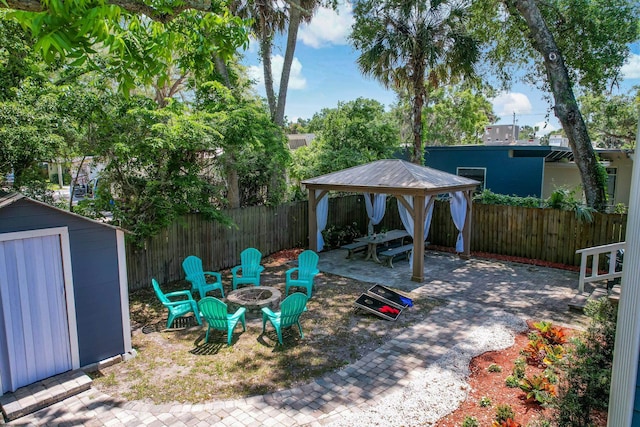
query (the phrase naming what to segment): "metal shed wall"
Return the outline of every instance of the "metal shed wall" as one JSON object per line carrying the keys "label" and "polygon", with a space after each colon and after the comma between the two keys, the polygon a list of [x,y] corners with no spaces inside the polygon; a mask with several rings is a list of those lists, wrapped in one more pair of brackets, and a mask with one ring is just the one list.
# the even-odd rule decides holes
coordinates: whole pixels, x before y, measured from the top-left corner
{"label": "metal shed wall", "polygon": [[121,295],[119,278],[116,230],[56,209],[23,198],[7,206],[0,209],[0,233],[12,232],[59,227],[68,227],[69,234],[78,337],[80,364],[82,366],[100,361],[126,352],[123,334],[123,320],[121,298],[128,298],[128,295]]}

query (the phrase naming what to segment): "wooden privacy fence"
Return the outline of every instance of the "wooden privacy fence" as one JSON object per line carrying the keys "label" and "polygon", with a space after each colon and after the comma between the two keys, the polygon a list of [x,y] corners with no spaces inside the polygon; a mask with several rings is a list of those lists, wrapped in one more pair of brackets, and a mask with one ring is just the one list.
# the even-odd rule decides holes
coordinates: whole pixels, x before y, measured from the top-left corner
{"label": "wooden privacy fence", "polygon": [[[229,228],[218,223],[204,220],[197,214],[185,216],[158,235],[146,240],[141,247],[127,243],[127,264],[129,288],[133,290],[150,287],[151,278],[156,278],[161,284],[184,278],[181,263],[189,254],[201,257],[206,270],[219,271],[239,264],[240,252],[248,247],[255,247],[266,255],[285,249],[308,246],[308,205],[305,200],[273,207],[259,206],[223,211],[236,226]],[[473,206],[473,217],[471,250],[537,259],[571,265],[579,265],[581,257],[574,252],[581,248],[625,241],[626,215],[612,214],[595,214],[593,223],[579,223],[573,212],[555,210],[479,204]],[[330,199],[327,225],[347,226],[355,223],[362,234],[366,234],[367,220],[363,197],[359,195],[349,195]],[[451,219],[448,202],[436,201],[428,240],[434,245],[454,247],[457,231]],[[384,219],[375,230],[402,228],[395,198],[389,197]]]}
{"label": "wooden privacy fence", "polygon": [[[473,204],[471,250],[475,251],[536,259],[576,266],[580,265],[580,255],[575,254],[577,250],[589,247],[624,241],[626,229],[626,215],[593,213],[593,222],[589,223],[578,221],[574,212],[551,209],[528,208],[498,205]],[[428,240],[433,244],[453,248],[458,233],[450,217],[449,203],[437,201],[435,206]]]}

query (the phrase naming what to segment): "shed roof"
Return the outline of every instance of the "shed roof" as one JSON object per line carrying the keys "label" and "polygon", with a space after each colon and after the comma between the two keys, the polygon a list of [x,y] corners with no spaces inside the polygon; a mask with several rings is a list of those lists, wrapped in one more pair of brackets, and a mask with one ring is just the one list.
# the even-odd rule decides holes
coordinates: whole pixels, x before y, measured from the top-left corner
{"label": "shed roof", "polygon": [[474,188],[480,183],[474,180],[451,174],[446,172],[397,159],[386,159],[372,162],[302,181],[303,184],[310,188],[322,188],[343,191],[401,194],[436,194]]}
{"label": "shed roof", "polygon": [[112,225],[102,222],[71,212],[59,208],[39,201],[28,197],[22,194],[14,192],[10,193],[7,193],[0,190],[0,209],[6,207],[23,199],[36,204],[59,211],[65,214],[77,217],[90,222],[106,227],[117,230],[120,230],[129,233],[129,231],[117,226]]}

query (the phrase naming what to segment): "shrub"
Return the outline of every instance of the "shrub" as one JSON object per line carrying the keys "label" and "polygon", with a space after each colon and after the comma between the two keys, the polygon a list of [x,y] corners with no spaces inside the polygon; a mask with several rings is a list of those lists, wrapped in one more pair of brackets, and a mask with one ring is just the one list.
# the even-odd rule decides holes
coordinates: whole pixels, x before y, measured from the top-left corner
{"label": "shrub", "polygon": [[521,379],[525,377],[525,375],[526,359],[523,357],[518,357],[514,362],[514,368],[512,374],[512,375],[518,379]]}
{"label": "shrub", "polygon": [[496,364],[490,364],[487,369],[489,373],[490,372],[494,373],[497,372],[502,372],[502,367]]}
{"label": "shrub", "polygon": [[515,419],[515,413],[511,406],[507,404],[501,404],[496,407],[496,415],[494,419],[499,424],[506,421],[510,419],[512,420]]}
{"label": "shrub", "polygon": [[479,404],[479,406],[482,407],[487,407],[491,406],[492,403],[490,398],[485,396],[484,396],[480,399]]}
{"label": "shrub", "polygon": [[328,227],[322,231],[322,235],[325,242],[325,245],[332,249],[337,248],[345,244],[351,243],[356,237],[360,236],[357,223],[354,222],[352,225],[340,226],[333,225]]}
{"label": "shrub", "polygon": [[479,424],[476,418],[475,417],[467,416],[466,416],[463,422],[461,427],[479,427]]}
{"label": "shrub", "polygon": [[505,380],[505,383],[507,387],[512,388],[518,388],[520,383],[520,379],[513,375],[509,375]]}
{"label": "shrub", "polygon": [[509,195],[497,194],[485,189],[482,193],[474,196],[473,201],[475,203],[483,204],[515,206],[539,208],[543,203],[542,199],[534,197],[521,197],[513,195]]}
{"label": "shrub", "polygon": [[590,425],[592,410],[606,410],[608,405],[616,321],[616,309],[605,296],[599,300],[589,302],[585,308],[585,314],[591,319],[586,332],[571,340],[574,347],[559,366],[561,380],[559,390],[559,395],[556,401],[557,412],[556,421],[558,425],[574,427]]}

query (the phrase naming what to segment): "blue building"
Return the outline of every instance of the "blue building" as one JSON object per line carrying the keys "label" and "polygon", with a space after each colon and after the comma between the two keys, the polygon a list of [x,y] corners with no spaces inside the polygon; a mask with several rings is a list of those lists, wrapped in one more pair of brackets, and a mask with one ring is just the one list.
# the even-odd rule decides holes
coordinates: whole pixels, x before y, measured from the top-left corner
{"label": "blue building", "polygon": [[[581,178],[577,167],[573,161],[573,155],[569,147],[530,145],[467,145],[463,146],[425,146],[425,165],[430,167],[476,180],[482,183],[478,190],[488,189],[494,193],[512,195],[524,197],[529,196],[548,198],[554,190],[561,187],[572,189],[581,187]],[[629,205],[629,200],[632,166],[631,152],[617,149],[608,150],[595,149],[608,175],[608,204],[613,206],[619,203]]]}

